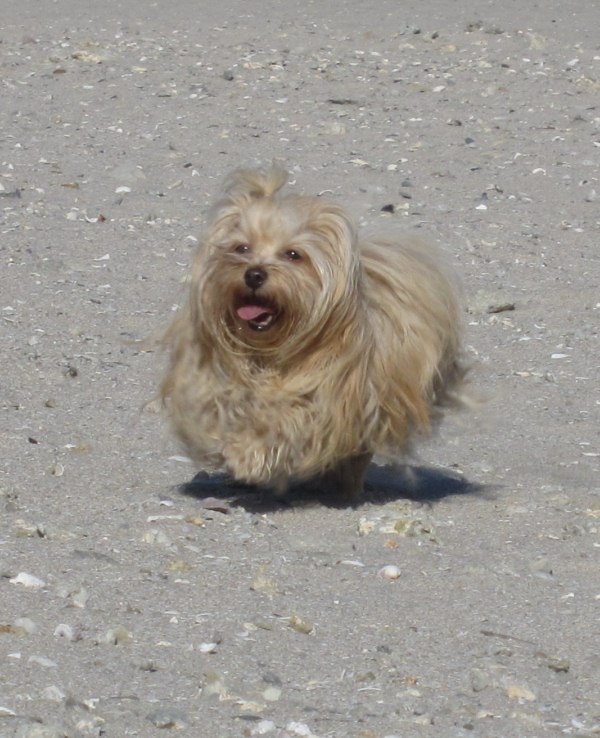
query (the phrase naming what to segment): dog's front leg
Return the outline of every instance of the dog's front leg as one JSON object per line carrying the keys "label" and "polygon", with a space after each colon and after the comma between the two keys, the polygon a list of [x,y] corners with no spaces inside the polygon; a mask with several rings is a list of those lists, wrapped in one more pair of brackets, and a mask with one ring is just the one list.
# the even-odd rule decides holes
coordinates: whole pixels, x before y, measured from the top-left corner
{"label": "dog's front leg", "polygon": [[364,482],[367,469],[372,458],[372,454],[366,452],[342,460],[332,469],[325,475],[324,480],[325,484],[340,501],[355,506],[360,502],[364,488]]}

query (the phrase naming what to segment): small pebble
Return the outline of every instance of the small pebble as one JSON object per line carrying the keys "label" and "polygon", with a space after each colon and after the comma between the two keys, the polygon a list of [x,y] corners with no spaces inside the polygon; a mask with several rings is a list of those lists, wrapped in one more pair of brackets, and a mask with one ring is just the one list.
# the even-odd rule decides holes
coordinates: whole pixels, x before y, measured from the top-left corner
{"label": "small pebble", "polygon": [[77,607],[82,609],[85,608],[90,596],[86,588],[82,587],[74,592],[71,597],[71,601],[74,607]]}
{"label": "small pebble", "polygon": [[98,643],[103,643],[109,645],[122,645],[131,641],[133,637],[133,634],[123,626],[117,626],[108,630],[103,636],[98,639]]}
{"label": "small pebble", "polygon": [[568,659],[549,658],[547,664],[548,668],[558,673],[567,673],[570,669],[570,663]]}
{"label": "small pebble", "polygon": [[173,546],[173,542],[163,531],[156,529],[151,529],[145,533],[142,539],[144,543],[163,546],[169,548]]}
{"label": "small pebble", "polygon": [[275,673],[269,671],[262,675],[262,679],[265,683],[277,686],[281,686],[282,682],[281,678]]}
{"label": "small pebble", "polygon": [[89,716],[78,720],[75,727],[78,731],[85,736],[91,736],[100,738],[100,737],[105,735],[105,729],[103,726],[105,722],[104,718],[97,716]]}
{"label": "small pebble", "polygon": [[36,524],[30,524],[23,520],[20,519],[15,521],[14,528],[15,526],[15,535],[19,538],[39,538],[45,537],[42,527]]}
{"label": "small pebble", "polygon": [[345,559],[338,562],[342,565],[350,566],[360,568],[366,567],[364,563],[358,560],[353,560]]}
{"label": "small pebble", "polygon": [[57,663],[50,659],[46,657],[42,656],[33,655],[29,657],[28,662],[30,664],[35,664],[40,666],[44,668],[57,668]]}
{"label": "small pebble", "polygon": [[368,518],[361,517],[357,527],[357,531],[359,536],[364,536],[368,535],[373,532],[376,528],[376,523],[372,520],[366,519]]}
{"label": "small pebble", "polygon": [[252,713],[257,714],[261,713],[264,709],[264,704],[258,702],[252,701],[242,701],[244,700],[238,702],[239,709],[243,713]]}
{"label": "small pebble", "polygon": [[66,695],[55,685],[51,685],[42,690],[41,695],[42,699],[47,700],[52,702],[61,703],[66,699]]}
{"label": "small pebble", "polygon": [[420,725],[431,725],[435,722],[433,718],[429,713],[424,713],[414,718],[413,723]]}
{"label": "small pebble", "polygon": [[250,731],[250,736],[258,736],[265,735],[276,730],[276,724],[271,720],[260,720]]}
{"label": "small pebble", "polygon": [[287,723],[285,730],[289,733],[294,736],[301,736],[307,738],[316,738],[313,733],[309,726],[304,723],[293,721]]}
{"label": "small pebble", "polygon": [[279,687],[273,686],[269,686],[261,693],[264,699],[269,702],[274,702],[279,700],[283,691]]}
{"label": "small pebble", "polygon": [[289,627],[298,632],[306,635],[311,634],[314,630],[314,625],[310,621],[301,618],[296,615],[291,615],[288,620]]}
{"label": "small pebble", "polygon": [[185,517],[185,522],[198,527],[206,527],[206,520],[198,515],[189,515]]}
{"label": "small pebble", "polygon": [[64,465],[58,462],[54,463],[49,469],[49,473],[53,476],[58,477],[63,477],[65,470]]}
{"label": "small pebble", "polygon": [[212,671],[207,671],[204,675],[202,691],[210,695],[219,695],[221,696],[226,694],[226,688],[224,678],[216,672]]}
{"label": "small pebble", "polygon": [[36,589],[41,588],[45,586],[45,582],[39,578],[33,575],[26,572],[19,572],[16,576],[11,578],[9,581],[14,584],[18,584],[28,588]]}
{"label": "small pebble", "polygon": [[30,635],[36,633],[38,629],[36,623],[30,619],[26,617],[17,618],[14,623],[14,627],[19,630],[26,634]]}
{"label": "small pebble", "polygon": [[54,636],[66,639],[68,641],[75,641],[80,639],[81,637],[79,633],[72,626],[68,624],[60,623],[55,629],[53,634]]}
{"label": "small pebble", "polygon": [[545,557],[541,557],[530,563],[530,569],[533,574],[538,577],[545,579],[553,579],[553,568],[549,560]]}
{"label": "small pebble", "polygon": [[471,676],[471,687],[474,692],[479,692],[485,689],[490,686],[490,681],[488,673],[481,669],[472,669]]}
{"label": "small pebble", "polygon": [[519,700],[523,700],[529,702],[536,700],[536,695],[532,691],[527,688],[523,686],[515,685],[511,685],[506,688],[507,695],[510,699]]}
{"label": "small pebble", "polygon": [[188,724],[188,719],[185,714],[177,710],[170,708],[162,708],[150,713],[147,717],[152,724],[158,728],[163,729],[176,729],[180,730],[186,728]]}

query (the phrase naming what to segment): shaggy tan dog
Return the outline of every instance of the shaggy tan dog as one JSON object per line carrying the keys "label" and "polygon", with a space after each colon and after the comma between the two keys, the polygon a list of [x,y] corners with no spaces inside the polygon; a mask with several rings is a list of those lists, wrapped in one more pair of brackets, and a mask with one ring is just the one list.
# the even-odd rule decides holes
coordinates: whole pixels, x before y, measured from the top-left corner
{"label": "shaggy tan dog", "polygon": [[231,174],[194,261],[188,300],[166,333],[164,343],[170,354],[170,365],[160,391],[175,430],[195,461],[205,470],[226,470],[237,480],[274,488],[280,494],[293,482],[322,477],[345,502],[356,503],[362,491],[365,471],[373,454],[396,459],[414,431],[428,430],[433,408],[454,391],[462,378],[459,361],[460,314],[455,284],[436,251],[412,235],[391,240],[360,240],[350,216],[340,207],[320,198],[280,194],[288,173],[276,167],[264,171],[242,170]]}

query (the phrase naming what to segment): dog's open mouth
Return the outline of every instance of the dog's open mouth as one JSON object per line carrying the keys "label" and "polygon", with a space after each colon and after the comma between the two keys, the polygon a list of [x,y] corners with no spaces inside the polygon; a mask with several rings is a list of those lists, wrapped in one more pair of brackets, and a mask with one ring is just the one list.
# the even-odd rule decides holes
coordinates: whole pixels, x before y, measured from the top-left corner
{"label": "dog's open mouth", "polygon": [[255,298],[249,298],[241,305],[236,310],[236,314],[241,320],[246,322],[249,328],[255,331],[265,331],[272,327],[279,317],[279,311],[273,303]]}

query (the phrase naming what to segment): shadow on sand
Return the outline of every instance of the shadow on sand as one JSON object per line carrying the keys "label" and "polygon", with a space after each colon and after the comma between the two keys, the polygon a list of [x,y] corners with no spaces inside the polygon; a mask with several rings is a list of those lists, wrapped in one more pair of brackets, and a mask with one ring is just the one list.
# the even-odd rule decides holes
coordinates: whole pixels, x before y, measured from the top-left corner
{"label": "shadow on sand", "polygon": [[[348,500],[340,500],[332,489],[328,489],[319,478],[291,486],[284,497],[276,497],[270,489],[243,484],[223,474],[210,475],[201,471],[191,481],[180,486],[181,493],[203,500],[210,498],[226,501],[228,506],[240,506],[252,512],[265,512],[314,504],[320,504],[330,507],[345,508],[349,506]],[[365,491],[359,505],[363,503],[380,504],[400,499],[408,499],[424,503],[433,503],[450,496],[482,493],[482,485],[471,483],[462,476],[444,469],[407,465],[381,466],[370,464],[366,476]]]}

